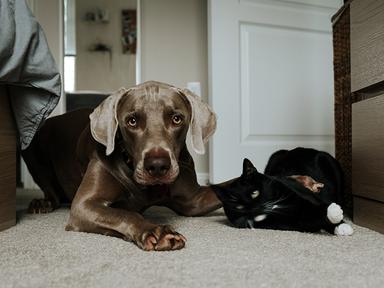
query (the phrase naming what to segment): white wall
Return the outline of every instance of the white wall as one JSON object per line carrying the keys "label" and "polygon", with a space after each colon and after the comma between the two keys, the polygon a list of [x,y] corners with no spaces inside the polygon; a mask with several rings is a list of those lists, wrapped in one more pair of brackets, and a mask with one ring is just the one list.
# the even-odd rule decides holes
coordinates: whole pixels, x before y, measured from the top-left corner
{"label": "white wall", "polygon": [[[122,20],[121,11],[124,9],[136,9],[136,0],[76,0],[76,7],[76,71],[75,90],[93,90],[105,92],[111,92],[123,87],[130,87],[135,85],[136,80],[136,56],[133,54],[123,54],[121,41],[122,29]],[[83,20],[86,12],[93,11],[96,7],[103,10],[108,9],[110,22],[104,24],[102,23],[90,23]],[[93,52],[88,51],[91,45],[97,42],[100,42],[112,46],[112,56],[111,59],[109,53]]]}
{"label": "white wall", "polygon": [[[141,78],[142,82],[149,80],[155,80],[165,82],[180,87],[186,87],[188,82],[197,81],[201,83],[202,93],[202,97],[207,101],[208,97],[207,93],[208,89],[207,54],[207,5],[206,0],[141,0],[141,37],[142,35],[141,44]],[[208,173],[208,154],[201,156],[193,155],[195,160],[196,169],[198,173]]]}
{"label": "white wall", "polygon": [[[141,81],[156,80],[166,82],[181,87],[185,87],[187,83],[197,81],[201,83],[203,99],[208,100],[207,41],[207,0],[141,0],[141,34],[142,38],[141,61]],[[51,37],[60,36],[54,31],[62,28],[56,25],[57,20],[60,16],[58,8],[62,6],[62,0],[30,0],[28,1],[42,3],[40,7],[47,7],[53,3],[57,7],[46,14],[42,9],[38,18],[42,23],[51,44],[56,45]],[[87,66],[79,67],[77,74],[82,74],[89,78],[83,82],[102,83],[106,80],[89,76],[94,67],[92,59],[87,59]],[[193,155],[198,173],[208,173],[208,154],[201,156]],[[129,72],[135,69],[134,60],[129,59],[128,77],[134,76],[135,72]],[[78,53],[87,48],[78,37]],[[93,7],[99,5],[98,3],[111,2],[106,0],[96,0],[91,3]],[[56,38],[57,49],[53,45],[51,50],[57,50],[62,49],[62,44]],[[121,0],[121,2],[136,5],[136,0]],[[122,45],[114,43],[115,51],[120,51]],[[118,88],[119,84],[113,85],[103,89]],[[129,86],[133,79],[129,78],[124,86]],[[94,89],[86,86],[75,87],[79,89]],[[128,76],[123,73],[113,73],[113,75],[119,75]],[[77,0],[77,2],[88,2],[83,0]],[[102,33],[99,37],[107,37]],[[57,61],[63,61],[59,57]],[[81,11],[80,7],[76,10]],[[53,51],[54,56],[57,53]],[[123,8],[131,8],[127,6]]]}
{"label": "white wall", "polygon": [[[61,75],[63,75],[64,62],[63,55],[64,51],[63,38],[63,0],[26,0],[27,3],[35,17],[41,26],[45,34],[51,52],[54,58],[58,68]],[[60,101],[56,108],[51,115],[51,116],[64,113],[65,111],[65,106],[64,95],[62,94]]]}
{"label": "white wall", "polygon": [[[64,67],[64,61],[63,57],[64,53],[63,36],[63,0],[27,0],[26,3],[44,31],[51,52],[54,58],[61,76],[63,75]],[[33,180],[22,158],[21,160],[21,177],[24,184],[24,188],[29,189],[40,189]],[[52,116],[64,113],[65,109],[64,92],[57,106],[50,116]]]}

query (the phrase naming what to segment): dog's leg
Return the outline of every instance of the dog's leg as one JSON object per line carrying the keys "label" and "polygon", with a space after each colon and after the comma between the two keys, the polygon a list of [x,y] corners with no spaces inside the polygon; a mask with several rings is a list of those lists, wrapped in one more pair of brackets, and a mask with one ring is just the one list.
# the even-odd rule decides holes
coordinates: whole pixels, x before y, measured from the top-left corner
{"label": "dog's leg", "polygon": [[132,241],[145,250],[176,250],[184,247],[186,239],[180,234],[172,230],[169,226],[163,225],[156,225],[144,219],[142,215],[134,211],[128,211],[123,209],[110,207],[111,204],[117,200],[123,191],[123,189],[119,182],[96,160],[92,160],[89,164],[80,186],[72,203],[70,217],[66,230],[90,232],[116,236],[117,235],[126,240]]}
{"label": "dog's leg", "polygon": [[196,188],[196,190],[189,190],[188,194],[178,195],[175,199],[171,204],[167,206],[173,210],[177,213],[184,216],[201,216],[205,215],[222,207],[222,203],[217,197],[213,190],[208,186],[203,186]]}
{"label": "dog's leg", "polygon": [[[193,160],[188,151],[184,151],[183,160],[180,164],[180,173],[178,179],[170,186],[171,194],[171,201],[165,205],[177,213],[184,216],[202,216],[207,214],[222,207],[222,203],[218,198],[212,188],[208,186],[200,186],[197,181],[197,177],[195,172]],[[232,181],[228,181],[219,185],[225,185],[230,183]]]}
{"label": "dog's leg", "polygon": [[40,213],[48,213],[52,211],[60,206],[60,199],[59,195],[60,193],[64,194],[58,182],[53,168],[47,155],[41,152],[36,142],[32,142],[30,146],[24,151],[22,151],[22,155],[29,170],[34,180],[39,186],[42,190],[44,194],[44,199],[33,199],[29,205],[28,210],[29,213],[37,214]]}

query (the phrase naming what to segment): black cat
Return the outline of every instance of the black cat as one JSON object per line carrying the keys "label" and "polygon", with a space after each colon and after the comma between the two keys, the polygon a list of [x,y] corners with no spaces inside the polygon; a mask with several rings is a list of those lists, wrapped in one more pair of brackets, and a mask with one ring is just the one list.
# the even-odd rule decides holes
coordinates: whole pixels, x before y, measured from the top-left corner
{"label": "black cat", "polygon": [[297,148],[290,151],[282,150],[275,153],[270,157],[264,174],[259,173],[248,159],[244,159],[242,175],[229,185],[224,186],[214,185],[213,188],[219,199],[223,202],[224,210],[230,222],[238,228],[257,228],[300,231],[305,232],[316,232],[323,229],[337,235],[350,235],[354,232],[351,226],[343,222],[343,211],[337,203],[341,204],[341,195],[343,187],[342,171],[339,164],[332,156],[327,153],[311,149]]}

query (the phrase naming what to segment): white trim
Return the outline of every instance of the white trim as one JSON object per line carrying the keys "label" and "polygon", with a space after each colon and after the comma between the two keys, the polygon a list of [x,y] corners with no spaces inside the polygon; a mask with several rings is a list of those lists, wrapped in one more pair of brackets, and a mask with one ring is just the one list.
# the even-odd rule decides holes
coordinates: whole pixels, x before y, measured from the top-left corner
{"label": "white trim", "polygon": [[40,189],[36,183],[34,181],[30,173],[29,172],[27,167],[23,159],[21,157],[21,180],[23,184],[23,188],[26,189]]}
{"label": "white trim", "polygon": [[64,0],[58,0],[60,1],[59,10],[59,36],[60,52],[59,50],[60,57],[60,61],[58,64],[62,82],[61,89],[61,98],[59,104],[58,103],[59,109],[59,114],[62,114],[66,112],[66,96],[64,92],[64,57],[65,53],[64,48],[65,50],[64,43]]}
{"label": "white trim", "polygon": [[140,84],[141,82],[141,35],[141,17],[142,13],[141,8],[141,0],[137,0],[137,5],[136,9],[137,17],[136,15],[137,25],[137,38],[136,57],[136,84]]}
{"label": "white trim", "polygon": [[[208,61],[208,80],[207,84],[208,88],[208,102],[210,106],[211,108],[212,106],[212,101],[213,103],[212,94],[212,65],[212,51],[212,22],[213,20],[211,8],[212,6],[212,0],[208,0],[207,5],[207,45],[208,51],[207,55]],[[211,169],[213,162],[213,150],[214,144],[213,146],[214,139],[215,138],[211,137],[208,144],[209,145],[208,150],[209,148],[208,159],[209,162],[208,167],[208,171],[212,172]],[[209,173],[209,181],[212,182],[213,180],[213,173]]]}
{"label": "white trim", "polygon": [[56,60],[59,72],[61,76],[62,85],[61,86],[61,97],[59,103],[51,114],[50,117],[62,114],[66,112],[66,108],[65,99],[66,97],[64,91],[64,80],[65,82],[64,75],[64,0],[56,0],[59,2],[58,9],[58,33],[57,40],[59,43],[58,55],[58,59]]}
{"label": "white trim", "polygon": [[207,173],[196,173],[197,175],[197,180],[200,185],[208,185],[209,183],[209,174]]}

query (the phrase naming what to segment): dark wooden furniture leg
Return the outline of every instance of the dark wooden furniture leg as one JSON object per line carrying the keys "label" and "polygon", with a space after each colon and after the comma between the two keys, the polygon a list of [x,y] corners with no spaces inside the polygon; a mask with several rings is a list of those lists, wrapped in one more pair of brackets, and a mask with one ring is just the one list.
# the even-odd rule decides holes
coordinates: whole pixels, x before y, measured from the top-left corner
{"label": "dark wooden furniture leg", "polygon": [[0,85],[0,231],[15,225],[16,221],[16,210],[15,206],[16,188],[16,131],[8,97],[6,88],[4,85]]}

